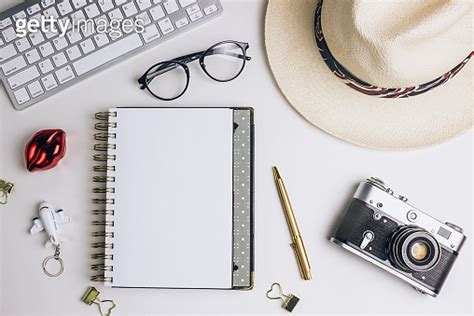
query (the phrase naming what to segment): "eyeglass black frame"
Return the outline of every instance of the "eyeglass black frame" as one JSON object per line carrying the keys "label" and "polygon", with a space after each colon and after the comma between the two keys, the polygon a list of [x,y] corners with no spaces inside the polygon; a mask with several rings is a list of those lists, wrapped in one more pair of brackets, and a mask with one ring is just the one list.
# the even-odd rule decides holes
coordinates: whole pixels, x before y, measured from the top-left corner
{"label": "eyeglass black frame", "polygon": [[[138,79],[138,82],[141,90],[147,90],[155,97],[164,101],[171,101],[179,98],[187,91],[190,80],[190,71],[187,65],[189,63],[198,60],[202,70],[204,71],[207,76],[216,81],[221,82],[228,82],[234,80],[242,73],[247,61],[251,61],[251,57],[246,55],[249,47],[248,43],[229,40],[216,43],[206,50],[186,55],[170,60],[157,63],[148,69],[143,76]],[[242,67],[232,78],[223,80],[214,77],[207,71],[204,60],[206,56],[213,55],[209,53],[217,47],[224,44],[234,44],[241,48],[242,55],[235,56],[243,60]],[[174,69],[179,66],[170,67],[166,67],[170,65],[178,65],[182,67],[186,74],[186,84],[182,92],[178,95],[171,98],[167,98],[156,95],[148,85],[155,77]],[[164,70],[160,73],[157,73],[152,75],[151,80],[149,77],[152,70],[158,71],[159,69]]]}

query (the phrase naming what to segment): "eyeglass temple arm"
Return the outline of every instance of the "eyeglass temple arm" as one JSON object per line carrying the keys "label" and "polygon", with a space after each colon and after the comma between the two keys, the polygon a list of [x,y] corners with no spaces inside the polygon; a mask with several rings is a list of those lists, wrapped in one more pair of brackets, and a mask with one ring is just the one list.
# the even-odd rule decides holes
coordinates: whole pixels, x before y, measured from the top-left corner
{"label": "eyeglass temple arm", "polygon": [[148,72],[138,79],[138,82],[141,84],[140,89],[144,90],[146,88],[146,84],[156,77],[172,70],[178,67],[178,65],[177,64],[173,64],[167,63],[169,64],[164,64],[159,67],[154,71],[152,72]]}
{"label": "eyeglass temple arm", "polygon": [[178,65],[176,64],[172,64],[173,61],[178,61],[186,64],[199,59],[200,57],[204,52],[205,51],[200,51],[202,52],[198,52],[191,54],[185,55],[174,59],[162,65],[152,72],[150,72],[141,77],[138,81],[142,86],[140,87],[142,90],[145,89],[146,84],[156,77],[174,69],[178,67]]}
{"label": "eyeglass temple arm", "polygon": [[245,59],[246,61],[250,61],[252,57],[244,55],[231,52],[223,48],[216,48],[218,49],[213,49],[207,52],[211,55],[221,54],[230,56],[235,57],[241,59]]}

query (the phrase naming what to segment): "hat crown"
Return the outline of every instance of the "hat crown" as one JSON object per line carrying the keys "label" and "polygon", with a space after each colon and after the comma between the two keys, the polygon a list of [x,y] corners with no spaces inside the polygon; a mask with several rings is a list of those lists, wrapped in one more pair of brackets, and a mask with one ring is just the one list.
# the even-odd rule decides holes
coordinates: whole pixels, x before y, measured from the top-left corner
{"label": "hat crown", "polygon": [[460,0],[415,0],[405,1],[397,0],[385,1],[363,0],[352,0],[348,1],[324,1],[322,9],[322,28],[325,39],[333,56],[356,77],[376,86],[391,87],[405,87],[421,84],[432,80],[450,70],[468,56],[472,49],[472,2]]}

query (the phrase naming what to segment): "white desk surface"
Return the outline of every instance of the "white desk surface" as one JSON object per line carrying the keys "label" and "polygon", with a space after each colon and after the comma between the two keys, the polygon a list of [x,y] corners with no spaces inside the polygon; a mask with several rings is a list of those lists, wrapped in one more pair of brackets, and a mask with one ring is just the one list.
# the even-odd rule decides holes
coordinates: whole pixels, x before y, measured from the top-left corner
{"label": "white desk surface", "polygon": [[[223,291],[134,289],[110,289],[95,283],[103,298],[113,298],[118,305],[111,315],[139,315],[165,313],[286,313],[277,302],[265,299],[265,292],[272,282],[280,281],[286,291],[296,294],[302,299],[293,313],[364,313],[472,313],[472,267],[473,155],[472,132],[443,145],[428,149],[408,152],[385,152],[369,150],[351,145],[329,136],[308,123],[287,103],[275,84],[267,64],[263,40],[265,1],[224,1],[225,14],[217,20],[114,67],[44,102],[22,112],[13,109],[4,90],[0,88],[0,177],[14,182],[16,186],[7,206],[0,206],[1,249],[0,254],[1,276],[0,315],[99,315],[96,306],[88,306],[79,300],[90,283],[91,201],[92,156],[94,113],[112,106],[219,106],[252,105],[256,110],[257,125],[256,148],[256,282],[254,290],[246,292]],[[469,237],[439,297],[435,299],[419,294],[406,284],[386,272],[330,243],[327,239],[359,180],[374,175],[386,180],[394,189],[408,197],[410,202],[437,218],[459,224]],[[230,83],[216,83],[202,74],[197,65],[192,66],[191,86],[185,96],[171,103],[159,102],[137,87],[136,79],[153,63],[203,49],[226,38],[250,42],[249,54],[253,57],[241,77]],[[61,277],[52,280],[43,274],[40,262],[53,250],[44,248],[45,234],[30,236],[31,219],[37,215],[37,204],[43,200],[52,201],[67,210],[75,220],[64,229],[69,240],[61,249],[67,269]],[[68,150],[65,159],[53,170],[31,174],[26,171],[23,160],[24,145],[34,132],[46,128],[61,128],[67,131]],[[287,185],[312,264],[314,280],[309,282],[300,279],[294,255],[289,245],[290,238],[273,180],[270,166],[277,164]],[[14,0],[1,0],[0,10],[19,2]]]}

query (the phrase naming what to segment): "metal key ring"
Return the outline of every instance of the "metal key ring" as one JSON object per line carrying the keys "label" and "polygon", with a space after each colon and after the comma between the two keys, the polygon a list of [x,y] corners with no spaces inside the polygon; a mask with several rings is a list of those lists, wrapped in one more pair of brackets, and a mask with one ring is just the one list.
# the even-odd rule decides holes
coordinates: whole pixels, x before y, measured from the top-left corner
{"label": "metal key ring", "polygon": [[[62,259],[58,256],[53,255],[45,258],[43,262],[43,270],[46,275],[50,277],[57,277],[60,275],[64,272],[64,264]],[[54,259],[58,261],[60,265],[60,267],[59,271],[55,274],[50,273],[47,269],[46,267],[48,262],[53,259]]]}

